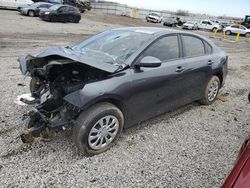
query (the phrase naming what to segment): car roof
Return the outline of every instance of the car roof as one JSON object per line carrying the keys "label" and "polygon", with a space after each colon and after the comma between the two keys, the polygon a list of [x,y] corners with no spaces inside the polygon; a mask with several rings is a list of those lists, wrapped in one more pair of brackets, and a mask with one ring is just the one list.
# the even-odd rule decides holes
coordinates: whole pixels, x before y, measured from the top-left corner
{"label": "car roof", "polygon": [[46,2],[37,2],[30,5],[35,6],[44,4],[53,5],[53,4]]}
{"label": "car roof", "polygon": [[51,7],[57,7],[57,9],[61,8],[62,7],[72,7],[76,9],[77,11],[76,7],[70,5],[64,4],[55,4]]}
{"label": "car roof", "polygon": [[160,35],[175,33],[179,34],[183,33],[184,34],[190,34],[192,35],[201,37],[200,35],[188,32],[172,29],[163,28],[157,27],[123,27],[125,28],[121,28],[113,29],[114,30],[124,30],[137,32],[146,33],[144,34]]}
{"label": "car roof", "polygon": [[111,29],[113,30],[117,30],[132,31],[141,33],[150,34],[156,37],[159,37],[163,35],[172,34],[185,34],[198,37],[199,38],[204,40],[210,44],[212,46],[214,46],[214,43],[209,39],[201,35],[194,33],[190,33],[192,32],[178,30],[165,28],[155,27],[123,27],[125,28],[121,28]]}

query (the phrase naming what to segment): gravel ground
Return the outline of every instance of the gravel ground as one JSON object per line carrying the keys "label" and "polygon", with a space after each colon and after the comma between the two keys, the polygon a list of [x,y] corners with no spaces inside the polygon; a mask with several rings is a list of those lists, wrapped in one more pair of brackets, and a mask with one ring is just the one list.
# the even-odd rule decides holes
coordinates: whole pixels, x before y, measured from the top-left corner
{"label": "gravel ground", "polygon": [[[70,24],[42,22],[37,18],[31,18],[18,15],[17,12],[0,10],[1,23],[0,32],[0,93],[1,97],[0,114],[0,187],[143,187],[220,187],[233,166],[239,147],[249,133],[250,127],[250,105],[247,101],[247,94],[250,89],[250,43],[242,37],[238,44],[227,40],[213,39],[215,43],[226,51],[229,56],[229,74],[227,78],[225,87],[221,90],[221,94],[227,101],[218,100],[210,106],[201,106],[197,103],[190,104],[170,113],[165,114],[144,122],[134,127],[124,131],[116,146],[103,154],[89,158],[79,155],[72,141],[70,130],[59,134],[50,142],[43,142],[31,144],[22,144],[19,139],[15,139],[24,128],[21,118],[24,113],[32,108],[27,106],[23,107],[17,106],[13,102],[18,95],[28,92],[29,78],[24,79],[20,72],[16,61],[19,56],[29,52],[34,52],[51,46],[67,46],[84,39],[89,35],[111,28],[123,26],[160,26],[142,21],[121,17],[101,15],[92,11],[84,14],[80,24]],[[202,35],[209,36],[210,32],[196,31]],[[19,87],[18,84],[25,84]]]}

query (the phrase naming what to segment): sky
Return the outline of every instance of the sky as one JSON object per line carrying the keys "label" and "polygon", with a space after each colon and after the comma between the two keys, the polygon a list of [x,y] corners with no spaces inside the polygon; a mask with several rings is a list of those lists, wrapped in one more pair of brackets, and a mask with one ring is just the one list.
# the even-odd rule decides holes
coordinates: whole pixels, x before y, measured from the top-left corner
{"label": "sky", "polygon": [[186,10],[191,13],[198,13],[207,14],[215,16],[224,16],[222,15],[244,18],[246,14],[247,15],[250,15],[250,0],[111,0],[111,1],[129,5],[141,8],[160,10],[164,10],[175,11],[180,9],[182,10]]}

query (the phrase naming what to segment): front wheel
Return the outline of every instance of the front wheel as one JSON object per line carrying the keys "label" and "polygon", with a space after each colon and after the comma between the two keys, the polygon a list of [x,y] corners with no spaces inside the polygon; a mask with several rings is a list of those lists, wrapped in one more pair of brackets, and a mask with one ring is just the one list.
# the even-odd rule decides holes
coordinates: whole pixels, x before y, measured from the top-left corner
{"label": "front wheel", "polygon": [[218,29],[216,28],[214,28],[213,27],[212,32],[214,32]]}
{"label": "front wheel", "polygon": [[227,35],[230,35],[231,33],[232,32],[228,30],[224,33]]}
{"label": "front wheel", "polygon": [[33,17],[35,16],[35,12],[33,10],[29,10],[28,12],[28,16]]}
{"label": "front wheel", "polygon": [[217,96],[219,92],[220,86],[220,80],[217,76],[213,76],[208,83],[206,87],[204,92],[203,97],[200,101],[201,104],[208,105],[212,104],[216,99]]}
{"label": "front wheel", "polygon": [[115,144],[116,141],[122,131],[124,123],[124,117],[121,111],[115,106],[109,103],[100,103],[91,107],[87,110],[82,112],[78,118],[75,125],[73,129],[73,139],[79,151],[86,155],[92,156],[93,155],[99,154],[106,151]]}

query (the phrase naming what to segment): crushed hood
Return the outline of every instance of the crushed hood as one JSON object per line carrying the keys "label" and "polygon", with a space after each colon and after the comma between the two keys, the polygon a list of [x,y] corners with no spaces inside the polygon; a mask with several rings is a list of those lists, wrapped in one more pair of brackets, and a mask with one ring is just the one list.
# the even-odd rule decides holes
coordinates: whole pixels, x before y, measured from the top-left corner
{"label": "crushed hood", "polygon": [[18,61],[20,63],[20,67],[22,74],[26,75],[30,75],[27,68],[29,63],[36,63],[45,58],[49,60],[54,60],[54,57],[60,57],[75,61],[76,62],[82,63],[87,65],[109,73],[112,73],[119,69],[119,66],[111,64],[101,62],[99,58],[92,58],[84,56],[83,57],[80,53],[76,52],[69,48],[61,47],[57,47],[53,48],[50,48],[44,51],[34,54],[28,54],[19,58]]}

